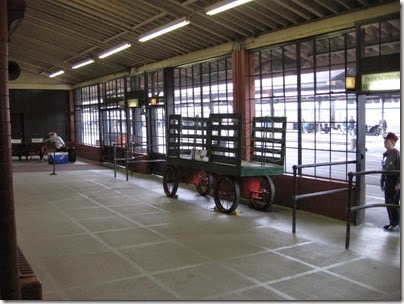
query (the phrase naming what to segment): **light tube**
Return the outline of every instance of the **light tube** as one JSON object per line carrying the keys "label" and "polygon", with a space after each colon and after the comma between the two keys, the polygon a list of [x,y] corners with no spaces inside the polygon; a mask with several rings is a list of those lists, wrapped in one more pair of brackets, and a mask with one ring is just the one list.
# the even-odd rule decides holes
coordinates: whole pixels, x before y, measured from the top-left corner
{"label": "light tube", "polygon": [[119,45],[106,51],[99,54],[98,57],[98,58],[102,59],[107,57],[111,55],[121,51],[125,49],[130,47],[131,45],[132,44],[126,42],[124,43]]}
{"label": "light tube", "polygon": [[140,42],[144,42],[151,39],[179,28],[184,26],[190,23],[186,18],[187,17],[183,17],[181,18],[176,20],[149,32],[142,35],[138,38]]}
{"label": "light tube", "polygon": [[227,1],[223,1],[210,6],[205,9],[206,14],[209,15],[213,15],[224,11],[235,7],[246,3],[251,1],[253,0],[235,0],[237,1],[231,0],[225,0]]}
{"label": "light tube", "polygon": [[89,59],[84,61],[83,61],[76,64],[72,66],[72,69],[77,69],[84,66],[88,65],[94,62],[94,60],[93,59]]}
{"label": "light tube", "polygon": [[64,73],[64,70],[61,70],[57,71],[49,75],[49,78],[52,78],[60,75]]}

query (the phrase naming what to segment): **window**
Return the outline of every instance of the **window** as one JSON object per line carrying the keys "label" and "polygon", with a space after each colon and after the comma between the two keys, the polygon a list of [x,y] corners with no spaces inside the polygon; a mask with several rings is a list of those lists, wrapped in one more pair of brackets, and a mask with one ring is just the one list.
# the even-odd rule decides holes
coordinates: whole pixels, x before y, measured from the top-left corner
{"label": "window", "polygon": [[149,97],[155,99],[157,103],[156,105],[150,106],[150,127],[152,135],[150,145],[150,150],[154,153],[166,154],[166,140],[165,111],[164,85],[163,76],[163,70],[157,71],[148,73],[149,93]]}
{"label": "window", "polygon": [[362,45],[361,56],[362,58],[366,57],[370,57],[401,53],[400,52],[400,18],[384,21],[380,21],[373,23],[361,26]]}
{"label": "window", "polygon": [[75,90],[75,96],[76,104],[75,109],[76,115],[76,138],[77,142],[85,145],[94,146],[100,146],[99,137],[99,120],[98,89],[98,85],[94,85]]}
{"label": "window", "polygon": [[232,66],[230,58],[216,59],[218,60],[199,63],[189,66],[174,69],[174,113],[183,115],[185,117],[195,117],[197,116],[207,118],[212,113],[233,113],[233,97],[232,74]]}
{"label": "window", "polygon": [[113,146],[114,144],[123,147],[127,140],[127,131],[126,118],[124,94],[125,90],[125,79],[115,79],[102,84],[102,98],[100,103],[101,113],[101,133],[103,145],[101,146]]}
{"label": "window", "polygon": [[[128,111],[129,127],[129,131],[131,138],[130,142],[134,144],[134,152],[146,154],[147,152],[147,142],[146,111],[146,106],[142,107],[129,107]],[[145,90],[146,84],[145,86],[146,79],[145,74],[139,74],[130,78],[128,88],[128,92]]]}
{"label": "window", "polygon": [[[330,36],[313,38],[298,42],[253,52],[254,73],[249,76],[253,78],[254,89],[249,92],[254,92],[254,96],[250,96],[250,102],[255,102],[255,116],[287,116],[286,155],[285,171],[291,173],[293,165],[330,162],[355,159],[355,153],[349,149],[350,138],[356,134],[350,134],[344,129],[344,125],[351,116],[356,117],[356,96],[345,92],[345,75],[355,75],[356,71],[355,54],[355,32],[348,32]],[[348,171],[354,170],[353,165],[345,165],[340,168],[335,167],[331,170],[325,167],[304,169],[302,174],[310,176],[346,180]]]}

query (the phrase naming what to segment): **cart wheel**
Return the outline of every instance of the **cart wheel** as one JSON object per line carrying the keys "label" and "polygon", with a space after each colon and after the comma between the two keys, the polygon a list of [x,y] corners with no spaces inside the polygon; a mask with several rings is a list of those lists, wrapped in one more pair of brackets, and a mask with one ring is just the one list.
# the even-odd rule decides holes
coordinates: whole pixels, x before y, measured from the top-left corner
{"label": "cart wheel", "polygon": [[179,183],[178,180],[175,169],[173,166],[169,166],[166,170],[163,177],[163,186],[165,194],[169,197],[171,197],[175,195],[177,191]]}
{"label": "cart wheel", "polygon": [[230,213],[234,211],[237,207],[239,203],[240,195],[240,190],[238,182],[233,182],[229,177],[223,176],[218,179],[214,188],[214,200],[217,208],[222,212],[226,213]]}
{"label": "cart wheel", "polygon": [[204,196],[210,193],[212,178],[210,174],[209,174],[205,171],[200,171],[199,176],[200,180],[198,184],[196,186],[197,190],[200,195]]}
{"label": "cart wheel", "polygon": [[250,199],[250,203],[253,208],[263,211],[267,211],[271,206],[274,200],[275,196],[275,187],[273,183],[272,179],[267,176],[262,176],[260,179],[260,186],[258,196],[260,197],[251,197]]}

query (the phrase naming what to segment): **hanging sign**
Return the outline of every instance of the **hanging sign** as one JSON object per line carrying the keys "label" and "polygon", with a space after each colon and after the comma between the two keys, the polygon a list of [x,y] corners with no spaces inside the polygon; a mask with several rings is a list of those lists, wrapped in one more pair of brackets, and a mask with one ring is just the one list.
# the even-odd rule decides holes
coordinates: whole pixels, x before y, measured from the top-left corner
{"label": "hanging sign", "polygon": [[362,75],[362,92],[383,91],[389,91],[400,90],[400,71],[395,72],[381,73],[374,74],[370,74]]}

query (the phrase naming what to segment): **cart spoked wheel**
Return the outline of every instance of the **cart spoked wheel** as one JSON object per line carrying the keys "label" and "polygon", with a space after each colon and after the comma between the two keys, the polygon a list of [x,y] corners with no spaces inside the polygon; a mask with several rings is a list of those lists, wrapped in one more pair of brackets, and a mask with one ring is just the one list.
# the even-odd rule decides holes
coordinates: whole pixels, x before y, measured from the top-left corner
{"label": "cart spoked wheel", "polygon": [[267,176],[262,176],[261,178],[260,176],[260,181],[259,192],[255,194],[254,193],[250,199],[250,203],[253,208],[263,211],[267,211],[271,206],[274,200],[275,196],[275,187],[273,181]]}
{"label": "cart spoked wheel", "polygon": [[163,186],[165,194],[169,197],[171,197],[175,195],[177,191],[179,183],[176,172],[174,167],[170,166],[166,168],[166,170],[163,177]]}
{"label": "cart spoked wheel", "polygon": [[209,174],[205,171],[200,171],[199,176],[200,179],[197,185],[196,186],[197,190],[200,195],[204,196],[210,193],[212,178],[210,174]]}
{"label": "cart spoked wheel", "polygon": [[240,188],[238,183],[232,181],[229,177],[223,176],[218,179],[216,184],[214,188],[214,200],[217,208],[222,212],[226,213],[230,213],[234,211],[237,207],[239,203],[240,195]]}

